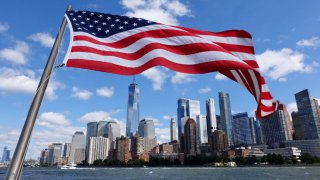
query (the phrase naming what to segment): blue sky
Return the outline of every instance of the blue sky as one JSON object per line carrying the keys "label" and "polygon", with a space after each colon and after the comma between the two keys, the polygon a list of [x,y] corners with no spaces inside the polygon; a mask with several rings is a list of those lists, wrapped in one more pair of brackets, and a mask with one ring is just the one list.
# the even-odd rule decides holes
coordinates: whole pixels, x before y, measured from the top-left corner
{"label": "blue sky", "polygon": [[[46,62],[66,8],[69,3],[76,10],[87,10],[146,18],[154,21],[212,31],[220,31],[232,29],[243,29],[249,31],[253,37],[258,62],[274,97],[287,105],[291,111],[295,109],[294,93],[307,88],[315,98],[320,98],[319,68],[320,64],[320,18],[320,1],[292,1],[288,0],[278,1],[224,1],[199,0],[195,1],[175,0],[161,0],[83,1],[24,1],[12,0],[1,3],[0,12],[0,150],[6,145],[13,150],[27,114],[32,98],[43,68]],[[123,130],[125,127],[128,87],[132,80],[132,76],[123,76],[85,70],[69,68],[54,69],[47,93],[40,110],[27,156],[36,158],[42,149],[52,142],[70,142],[72,134],[77,130],[85,130],[86,121],[116,119],[120,124]],[[213,97],[218,105],[218,91],[230,92],[232,112],[249,112],[251,116],[256,107],[253,97],[244,89],[234,82],[223,78],[215,73],[200,75],[191,75],[179,74],[161,67],[157,67],[137,76],[136,80],[141,90],[141,117],[154,117],[156,124],[156,133],[160,142],[169,141],[169,116],[176,116],[177,98],[197,99],[201,101],[201,113],[205,114],[205,100]],[[69,34],[67,29],[56,64],[62,63],[69,41]],[[220,108],[216,107],[218,113]]]}

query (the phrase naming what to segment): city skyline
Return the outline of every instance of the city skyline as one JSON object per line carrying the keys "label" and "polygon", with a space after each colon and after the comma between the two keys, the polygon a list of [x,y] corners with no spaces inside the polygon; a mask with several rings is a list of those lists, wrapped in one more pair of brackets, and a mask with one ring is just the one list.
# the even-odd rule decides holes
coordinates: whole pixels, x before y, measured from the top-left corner
{"label": "city skyline", "polygon": [[[259,63],[274,97],[284,103],[290,111],[294,110],[295,99],[294,94],[308,88],[314,97],[320,97],[319,86],[317,82],[319,58],[317,52],[319,44],[319,34],[315,28],[306,28],[319,26],[319,16],[316,9],[318,1],[312,5],[296,3],[287,7],[283,1],[275,8],[271,2],[264,3],[266,10],[252,12],[253,7],[260,7],[261,3],[257,2],[241,10],[241,16],[233,17],[230,9],[222,7],[230,7],[230,2],[213,2],[211,8],[204,7],[201,3],[189,3],[185,1],[178,1],[184,9],[183,13],[172,12],[165,5],[154,7],[164,11],[165,15],[150,16],[151,20],[167,23],[178,24],[183,26],[214,31],[224,30],[233,28],[246,30],[252,33]],[[41,9],[49,4],[25,4],[39,9],[39,13],[28,13],[30,9],[22,10],[21,14],[25,14],[25,18],[38,20],[27,25],[21,22],[21,16],[8,11],[16,6],[16,0],[5,3],[1,12],[0,27],[0,35],[3,40],[0,44],[0,106],[4,107],[0,111],[1,149],[6,146],[13,151],[33,95],[40,73],[43,68],[55,35],[63,16],[66,7],[69,2],[50,2],[50,9]],[[122,135],[125,131],[126,117],[127,89],[133,77],[119,76],[102,73],[71,69],[55,69],[45,100],[39,114],[27,157],[37,157],[42,148],[46,147],[48,142],[71,142],[71,137],[75,131],[85,131],[87,121],[99,121],[113,119],[119,123]],[[170,127],[170,118],[176,116],[176,102],[178,98],[194,99],[200,101],[200,109],[201,115],[205,115],[205,101],[210,98],[214,99],[217,104],[219,91],[230,93],[232,112],[248,112],[249,116],[253,116],[255,105],[254,99],[240,86],[229,80],[216,80],[223,78],[215,73],[203,75],[188,75],[176,73],[163,68],[154,68],[136,77],[141,89],[141,117],[149,117],[155,119],[156,133],[161,142],[169,141]],[[82,9],[119,14],[130,14],[139,16],[145,6],[134,7],[125,1],[108,3],[93,1],[91,5],[84,2],[71,2],[75,9]],[[69,35],[67,31],[63,46],[57,64],[61,63],[66,49]],[[5,52],[15,52],[19,55],[16,61],[6,57]],[[300,17],[293,13],[295,8],[309,10]],[[270,26],[278,26],[269,33],[263,30]],[[291,24],[287,16],[296,20],[295,27]],[[283,17],[282,10],[284,6],[289,9]],[[274,21],[273,17],[281,17],[279,21]],[[261,13],[271,17],[257,16]],[[237,3],[230,8],[237,9]],[[227,13],[218,9],[228,9]],[[287,67],[279,69],[283,63]],[[267,13],[271,8],[274,14]],[[217,105],[215,112],[219,112]],[[59,133],[53,133],[58,129]],[[219,23],[223,21],[228,23]]]}

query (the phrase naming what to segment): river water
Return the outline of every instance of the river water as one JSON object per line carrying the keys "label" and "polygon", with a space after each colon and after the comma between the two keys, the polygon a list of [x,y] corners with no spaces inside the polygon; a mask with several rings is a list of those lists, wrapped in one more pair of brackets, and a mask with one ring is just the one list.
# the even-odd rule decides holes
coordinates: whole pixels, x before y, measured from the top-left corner
{"label": "river water", "polygon": [[[305,180],[320,180],[320,167],[313,166],[311,167],[239,167],[233,168],[189,167],[175,167],[161,168],[157,167],[153,168],[149,167],[145,168],[81,168],[73,170],[63,170],[56,168],[24,168],[22,178],[27,180],[32,179],[51,180],[60,179],[58,180],[67,179],[74,179],[78,180],[83,179],[110,179],[118,180],[131,179],[148,180],[165,179],[188,180],[186,179],[195,180],[200,180],[204,179],[207,180],[215,179],[219,180],[228,179],[250,180],[263,179],[286,180],[290,179]],[[0,170],[0,179],[4,179],[6,171],[6,169],[2,168]]]}

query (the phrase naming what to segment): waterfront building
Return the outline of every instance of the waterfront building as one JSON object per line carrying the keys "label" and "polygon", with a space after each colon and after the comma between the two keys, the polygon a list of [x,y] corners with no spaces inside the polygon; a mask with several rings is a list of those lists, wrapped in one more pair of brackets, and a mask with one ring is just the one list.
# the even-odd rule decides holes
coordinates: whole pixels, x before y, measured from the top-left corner
{"label": "waterfront building", "polygon": [[123,162],[127,163],[132,157],[130,151],[130,138],[128,137],[123,137],[123,136],[119,138],[116,138],[116,148],[115,159],[120,161]]}
{"label": "waterfront building", "polygon": [[234,145],[233,141],[232,128],[232,117],[231,110],[230,97],[228,93],[220,92],[219,93],[219,97],[220,115],[221,127],[223,131],[224,131],[228,138],[228,144],[229,146],[233,146]]}
{"label": "waterfront building", "polygon": [[216,115],[217,125],[217,130],[222,130],[222,125],[220,115]]}
{"label": "waterfront building", "polygon": [[264,138],[266,144],[270,146],[271,147],[280,147],[278,146],[286,141],[291,140],[292,140],[292,135],[290,129],[291,128],[288,128],[290,122],[289,114],[284,104],[279,103],[277,110],[271,115],[267,117],[263,118],[260,119],[260,123]]}
{"label": "waterfront building", "polygon": [[215,109],[214,100],[215,99],[211,98],[207,100],[206,101],[206,116],[207,128],[208,136],[209,138],[209,134],[215,131],[216,129],[217,131],[217,122]]}
{"label": "waterfront building", "polygon": [[252,144],[252,139],[251,135],[250,122],[247,111],[242,113],[238,113],[233,115],[232,118],[232,131],[234,143],[235,146],[243,145],[247,145]]}
{"label": "waterfront building", "polygon": [[293,139],[296,140],[302,140],[303,138],[302,126],[301,121],[298,115],[298,112],[293,111],[291,114],[293,126],[294,128],[294,135]]}
{"label": "waterfront building", "polygon": [[88,159],[89,149],[89,141],[91,137],[97,137],[97,135],[98,123],[96,122],[89,122],[88,124],[87,122],[86,138],[85,145],[86,143],[86,159]]}
{"label": "waterfront building", "polygon": [[48,158],[49,150],[47,149],[43,149],[40,154],[39,161],[40,165],[47,165],[48,163]]}
{"label": "waterfront building", "polygon": [[140,136],[143,137],[144,141],[145,150],[148,151],[149,151],[154,147],[156,146],[156,139],[155,132],[155,128],[153,120],[144,118],[144,119],[141,120],[139,124],[138,131]]}
{"label": "waterfront building", "polygon": [[255,122],[255,118],[253,117],[249,117],[249,123],[250,131],[251,143],[249,144],[257,144],[257,140],[256,136],[255,125],[254,126]]}
{"label": "waterfront building", "polygon": [[102,136],[109,138],[109,140],[110,142],[115,141],[117,137],[120,137],[120,128],[119,124],[115,121],[114,120],[110,120],[107,124],[104,129],[104,135]]}
{"label": "waterfront building", "polygon": [[59,163],[61,157],[62,149],[62,143],[52,143],[52,144],[49,149],[48,158],[48,164],[51,166],[57,166]]}
{"label": "waterfront building", "polygon": [[6,147],[8,146],[4,146],[2,155],[1,162],[5,162],[10,161],[10,150]]}
{"label": "waterfront building", "polygon": [[295,94],[296,103],[298,108],[297,120],[300,121],[302,133],[302,140],[319,139],[320,137],[320,113],[318,104],[316,100],[310,97],[309,91],[306,89],[302,91]]}
{"label": "waterfront building", "polygon": [[[86,137],[82,131],[76,131],[72,137],[70,153],[70,158],[69,162],[72,163],[78,164],[82,163],[83,160],[85,160],[85,155],[86,141]],[[89,138],[89,142],[90,144],[90,140]]]}
{"label": "waterfront building", "polygon": [[295,147],[301,150],[301,154],[309,153],[309,154],[313,156],[317,156],[320,157],[320,139],[315,139],[311,140],[300,140],[286,141],[285,143],[285,147]]}
{"label": "waterfront building", "polygon": [[101,159],[103,160],[107,158],[108,157],[108,153],[110,148],[109,145],[109,139],[104,137],[100,137],[102,136],[98,137],[91,137],[89,142],[89,155],[88,162],[89,164],[93,164],[95,160]]}
{"label": "waterfront building", "polygon": [[130,84],[128,90],[129,90],[128,97],[127,116],[126,132],[126,136],[130,137],[131,136],[135,133],[138,127],[139,122],[140,118],[140,91],[139,87],[137,83],[134,82]]}
{"label": "waterfront building", "polygon": [[131,147],[132,159],[136,159],[135,160],[139,159],[140,155],[144,153],[145,151],[146,153],[144,142],[144,138],[140,136],[139,132],[137,130],[135,134],[135,135],[131,137]]}
{"label": "waterfront building", "polygon": [[105,133],[104,131],[105,129],[106,124],[107,126],[108,121],[99,121],[97,124],[97,136],[95,137],[100,137],[101,136],[102,138]]}
{"label": "waterfront building", "polygon": [[260,144],[258,145],[264,144],[264,136],[261,128],[260,121],[256,119],[254,121],[254,127],[256,138],[256,144]]}
{"label": "waterfront building", "polygon": [[172,117],[170,121],[170,135],[171,141],[173,141],[177,140],[176,126],[176,122],[175,118]]}
{"label": "waterfront building", "polygon": [[70,157],[71,143],[65,143],[64,146],[63,151],[63,153],[62,158],[63,156],[66,160],[67,162],[67,164]]}
{"label": "waterfront building", "polygon": [[178,141],[176,140],[174,141],[172,141],[168,144],[171,144],[173,148],[173,153],[179,153],[180,152],[179,147],[180,149],[180,145]]}
{"label": "waterfront building", "polygon": [[196,121],[198,134],[197,133],[198,137],[197,136],[198,140],[201,144],[208,143],[208,139],[207,126],[207,121],[206,116],[201,115],[197,115],[196,117]]}
{"label": "waterfront building", "polygon": [[301,150],[299,148],[295,147],[286,147],[284,148],[278,148],[270,149],[266,149],[263,151],[267,154],[273,154],[280,155],[284,157],[291,157],[289,158],[294,157],[299,158],[301,155]]}
{"label": "waterfront building", "polygon": [[186,99],[178,99],[177,118],[178,116],[178,136],[179,138],[183,135],[184,131],[184,126],[186,122],[189,118],[196,120],[196,116],[199,115],[200,115],[200,101],[196,100]]}
{"label": "waterfront building", "polygon": [[174,153],[173,150],[173,145],[168,143],[164,143],[159,145],[159,149],[160,153],[165,154],[170,154]]}
{"label": "waterfront building", "polygon": [[216,154],[218,154],[228,148],[228,144],[227,135],[221,130],[216,130],[211,134],[209,138],[210,138],[210,142],[209,146],[211,153]]}
{"label": "waterfront building", "polygon": [[194,155],[199,154],[200,148],[199,150],[200,145],[199,141],[197,137],[198,137],[198,129],[195,121],[194,120],[190,118],[186,123],[184,127],[184,153],[187,155]]}

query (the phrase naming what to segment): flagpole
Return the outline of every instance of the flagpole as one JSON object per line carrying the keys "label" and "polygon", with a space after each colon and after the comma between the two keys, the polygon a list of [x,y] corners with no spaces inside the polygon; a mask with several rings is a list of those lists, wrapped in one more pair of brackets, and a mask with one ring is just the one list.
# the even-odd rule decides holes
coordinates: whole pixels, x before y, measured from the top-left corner
{"label": "flagpole", "polygon": [[[32,132],[39,110],[46,90],[51,74],[61,43],[65,30],[67,23],[65,16],[61,25],[55,41],[49,57],[41,78],[31,105],[24,125],[22,130],[12,159],[6,174],[6,180],[15,180],[20,179],[23,165],[24,158],[25,158],[28,146]],[[72,8],[70,4],[66,10],[72,10]]]}

